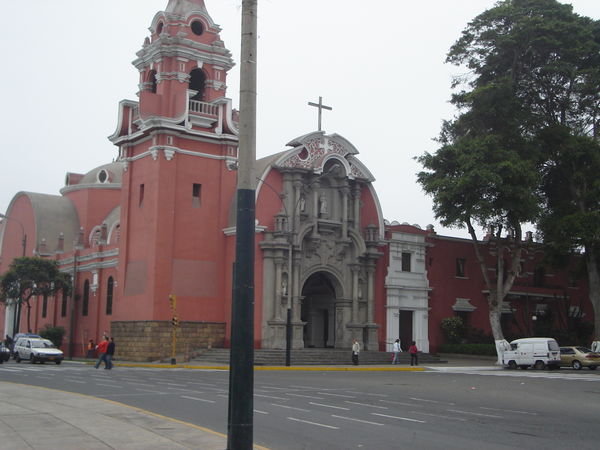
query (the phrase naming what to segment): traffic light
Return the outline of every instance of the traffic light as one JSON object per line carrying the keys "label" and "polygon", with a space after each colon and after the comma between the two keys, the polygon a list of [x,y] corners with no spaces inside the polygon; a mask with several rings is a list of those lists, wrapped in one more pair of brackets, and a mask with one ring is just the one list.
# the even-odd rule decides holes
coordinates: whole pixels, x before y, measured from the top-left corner
{"label": "traffic light", "polygon": [[176,297],[174,294],[170,294],[169,297],[170,309],[174,311],[176,310]]}
{"label": "traffic light", "polygon": [[172,326],[177,327],[179,326],[179,321],[177,317],[173,317],[171,322],[172,324]]}

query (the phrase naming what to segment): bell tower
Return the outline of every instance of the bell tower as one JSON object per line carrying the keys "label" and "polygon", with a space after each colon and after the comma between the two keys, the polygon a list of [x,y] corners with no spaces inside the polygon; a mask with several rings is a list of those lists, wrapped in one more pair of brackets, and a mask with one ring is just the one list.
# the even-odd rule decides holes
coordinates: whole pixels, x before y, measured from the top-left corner
{"label": "bell tower", "polygon": [[226,238],[222,230],[228,227],[230,202],[235,192],[238,139],[237,114],[226,94],[228,72],[234,65],[231,54],[219,36],[221,29],[210,16],[203,0],[169,0],[166,9],[156,14],[149,29],[150,33],[132,64],[139,72],[138,101],[124,100],[120,103],[117,130],[109,138],[119,149],[119,160],[125,162],[122,190],[120,227],[123,244],[119,250],[119,304],[114,305],[120,317],[141,320],[163,320],[169,316],[168,295],[177,295],[179,313],[183,320],[224,320],[220,302],[229,292],[229,284],[225,278]]}

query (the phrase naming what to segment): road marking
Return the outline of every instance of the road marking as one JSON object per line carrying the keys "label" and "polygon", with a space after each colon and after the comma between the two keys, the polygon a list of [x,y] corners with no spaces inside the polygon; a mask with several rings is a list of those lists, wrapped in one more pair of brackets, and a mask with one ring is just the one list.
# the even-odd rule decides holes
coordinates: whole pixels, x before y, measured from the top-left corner
{"label": "road marking", "polygon": [[347,417],[344,416],[332,415],[332,417],[341,419],[353,421],[363,423],[375,425],[379,426],[383,426],[384,424],[359,419]]}
{"label": "road marking", "polygon": [[432,403],[436,403],[434,404],[441,403],[438,401],[427,399],[418,398],[410,397],[410,400],[418,401],[423,402]]}
{"label": "road marking", "polygon": [[275,404],[273,403],[270,405],[293,410],[295,410],[305,412],[311,412],[310,410],[299,408],[285,405]]}
{"label": "road marking", "polygon": [[322,400],[323,398],[324,397],[320,397],[305,395],[288,393],[287,395],[290,396],[304,398],[314,399],[318,400]]}
{"label": "road marking", "polygon": [[322,392],[318,392],[318,394],[323,395],[333,396],[337,397],[348,398],[356,398],[356,396],[351,396],[347,395],[337,394]]}
{"label": "road marking", "polygon": [[412,403],[401,402],[386,400],[379,400],[380,402],[398,405],[404,406],[408,406],[412,407],[417,406],[422,406]]}
{"label": "road marking", "polygon": [[530,412],[515,410],[500,409],[496,408],[484,407],[480,407],[480,409],[495,411],[501,412],[505,412],[518,414],[529,415],[537,416],[538,414],[539,413]]}
{"label": "road marking", "polygon": [[185,384],[169,383],[163,383],[168,386],[186,387],[188,386]]}
{"label": "road marking", "polygon": [[370,413],[373,415],[378,416],[395,419],[399,420],[412,422],[419,423],[428,423],[425,421],[423,421],[415,419],[403,417],[388,415],[376,413]]}
{"label": "road marking", "polygon": [[88,383],[86,382],[88,381],[84,381],[72,379],[70,379],[65,378],[62,380],[75,383],[84,384]]}
{"label": "road marking", "polygon": [[288,416],[288,420],[304,423],[321,427],[332,429],[339,429],[339,427],[312,422],[295,418],[289,417]]}
{"label": "road marking", "polygon": [[272,396],[261,394],[254,394],[255,397],[270,398],[268,399],[282,400],[286,401],[290,399],[280,397]]}
{"label": "road marking", "polygon": [[108,384],[96,383],[97,386],[101,386],[105,387],[121,389],[123,388],[123,386],[111,384]]}
{"label": "road marking", "polygon": [[209,403],[215,403],[217,402],[212,400],[202,399],[198,398],[189,396],[181,396],[181,398],[183,398],[198,401]]}
{"label": "road marking", "polygon": [[454,420],[463,422],[467,422],[467,419],[457,417],[441,415],[436,414],[419,412],[415,411],[411,411],[411,413],[415,414],[428,416],[441,418],[450,420]]}
{"label": "road marking", "polygon": [[324,407],[337,409],[344,410],[351,410],[348,408],[342,407],[330,405],[322,404],[314,402],[309,402],[309,404],[317,406],[321,406]]}
{"label": "road marking", "polygon": [[390,409],[387,407],[374,405],[362,403],[356,402],[346,401],[346,403],[362,406],[363,406],[380,409]]}
{"label": "road marking", "polygon": [[503,416],[502,416],[487,414],[478,413],[466,411],[452,409],[448,409],[447,411],[462,414],[469,415],[473,415],[482,417],[499,418],[503,418]]}
{"label": "road marking", "polygon": [[359,394],[367,396],[380,397],[385,397],[383,398],[389,397],[389,395],[372,393],[355,391],[347,391],[347,393]]}
{"label": "road marking", "polygon": [[265,415],[269,415],[270,413],[267,412],[254,409],[253,411],[256,413]]}

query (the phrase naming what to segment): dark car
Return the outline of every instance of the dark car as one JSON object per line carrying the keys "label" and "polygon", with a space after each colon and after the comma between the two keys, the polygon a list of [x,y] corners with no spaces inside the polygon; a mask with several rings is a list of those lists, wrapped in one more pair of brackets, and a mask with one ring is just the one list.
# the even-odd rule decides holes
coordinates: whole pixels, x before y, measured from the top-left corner
{"label": "dark car", "polygon": [[0,342],[0,364],[9,360],[10,358],[11,352],[9,348],[2,342]]}

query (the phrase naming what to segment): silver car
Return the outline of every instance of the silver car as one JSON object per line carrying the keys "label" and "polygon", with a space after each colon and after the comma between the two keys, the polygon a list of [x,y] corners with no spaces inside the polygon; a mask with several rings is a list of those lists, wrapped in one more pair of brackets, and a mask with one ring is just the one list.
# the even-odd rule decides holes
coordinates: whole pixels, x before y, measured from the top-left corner
{"label": "silver car", "polygon": [[57,365],[61,363],[64,358],[63,352],[55,347],[51,341],[41,338],[21,338],[17,340],[14,350],[16,362],[21,362],[23,360],[27,360],[32,363],[39,362],[44,362],[48,361],[55,362]]}

